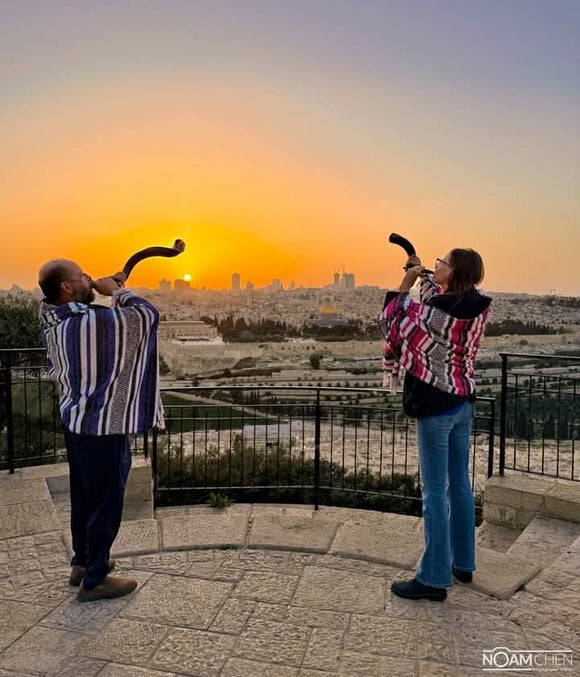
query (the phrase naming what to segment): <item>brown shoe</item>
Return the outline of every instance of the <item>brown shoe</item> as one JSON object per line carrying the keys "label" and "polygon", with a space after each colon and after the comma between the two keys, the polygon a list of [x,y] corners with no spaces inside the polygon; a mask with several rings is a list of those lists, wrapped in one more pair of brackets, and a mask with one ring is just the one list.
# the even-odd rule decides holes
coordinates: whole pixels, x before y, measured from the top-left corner
{"label": "brown shoe", "polygon": [[[74,565],[71,570],[71,574],[69,580],[69,584],[72,586],[77,587],[81,584],[86,572],[86,568],[78,565]],[[116,563],[114,559],[110,559],[108,572],[110,573],[115,569]]]}
{"label": "brown shoe", "polygon": [[82,584],[77,594],[77,601],[84,602],[95,601],[101,599],[109,599],[124,596],[132,592],[137,586],[137,581],[132,579],[128,579],[110,576],[107,576],[101,584],[90,590],[85,590]]}

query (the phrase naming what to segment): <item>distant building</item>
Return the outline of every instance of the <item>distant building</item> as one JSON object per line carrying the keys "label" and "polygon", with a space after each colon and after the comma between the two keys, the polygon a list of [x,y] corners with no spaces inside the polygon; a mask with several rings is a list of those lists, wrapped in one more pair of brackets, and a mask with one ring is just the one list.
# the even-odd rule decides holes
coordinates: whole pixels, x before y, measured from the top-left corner
{"label": "distant building", "polygon": [[341,285],[343,289],[347,290],[351,290],[355,289],[355,277],[354,273],[343,273],[342,278]]}
{"label": "distant building", "polygon": [[172,341],[183,342],[216,340],[218,336],[216,327],[207,324],[199,320],[195,321],[189,320],[187,321],[162,321],[159,325],[159,334],[160,338]]}
{"label": "distant building", "polygon": [[188,281],[181,279],[176,279],[174,282],[174,291],[178,293],[181,292],[186,292],[190,290],[191,288],[190,281]]}
{"label": "distant building", "polygon": [[340,284],[340,274],[337,272],[334,273],[334,278],[333,285],[334,289],[340,289],[341,285]]}
{"label": "distant building", "polygon": [[271,288],[273,292],[280,292],[283,288],[281,281],[278,279],[274,279],[272,282]]}
{"label": "distant building", "polygon": [[247,291],[253,291],[254,289],[254,284],[250,281],[249,280],[246,284],[246,287],[245,287]]}
{"label": "distant building", "polygon": [[348,326],[348,321],[340,317],[337,312],[335,305],[332,303],[328,302],[323,304],[319,310],[317,318],[309,320],[308,325],[329,328],[340,326]]}
{"label": "distant building", "polygon": [[232,275],[232,291],[239,291],[240,289],[240,274],[236,272],[235,271]]}
{"label": "distant building", "polygon": [[171,292],[171,283],[169,280],[163,279],[159,282],[159,291],[164,294],[167,294]]}

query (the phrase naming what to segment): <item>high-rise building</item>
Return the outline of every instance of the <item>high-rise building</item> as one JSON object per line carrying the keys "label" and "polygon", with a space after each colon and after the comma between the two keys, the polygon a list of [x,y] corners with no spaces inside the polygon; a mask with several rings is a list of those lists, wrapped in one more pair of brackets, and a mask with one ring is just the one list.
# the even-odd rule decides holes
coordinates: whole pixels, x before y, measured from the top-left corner
{"label": "high-rise building", "polygon": [[278,292],[282,290],[282,284],[280,280],[281,279],[274,279],[272,282],[271,288],[273,292]]}
{"label": "high-rise building", "polygon": [[354,290],[356,285],[355,282],[355,274],[353,273],[345,273],[344,275],[343,273],[344,285],[344,289],[349,290]]}
{"label": "high-rise building", "polygon": [[337,272],[335,272],[334,275],[334,280],[333,285],[334,289],[340,289],[340,274]]}
{"label": "high-rise building", "polygon": [[171,283],[169,280],[163,279],[159,281],[159,291],[164,294],[167,294],[171,292]]}
{"label": "high-rise building", "polygon": [[176,279],[174,282],[174,291],[178,293],[178,292],[182,292],[189,291],[191,288],[190,281],[181,279]]}
{"label": "high-rise building", "polygon": [[232,275],[232,291],[239,291],[240,289],[240,274],[236,272],[235,271]]}
{"label": "high-rise building", "polygon": [[246,287],[245,287],[247,291],[253,291],[254,289],[254,284],[250,281],[249,280],[246,284]]}

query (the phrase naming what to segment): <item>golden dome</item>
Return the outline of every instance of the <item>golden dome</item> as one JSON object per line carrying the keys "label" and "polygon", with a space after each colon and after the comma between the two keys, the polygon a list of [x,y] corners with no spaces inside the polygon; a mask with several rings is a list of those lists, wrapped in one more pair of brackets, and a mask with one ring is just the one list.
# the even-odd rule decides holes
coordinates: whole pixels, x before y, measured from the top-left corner
{"label": "golden dome", "polygon": [[335,305],[331,303],[327,303],[322,305],[319,311],[319,315],[336,315],[337,313]]}

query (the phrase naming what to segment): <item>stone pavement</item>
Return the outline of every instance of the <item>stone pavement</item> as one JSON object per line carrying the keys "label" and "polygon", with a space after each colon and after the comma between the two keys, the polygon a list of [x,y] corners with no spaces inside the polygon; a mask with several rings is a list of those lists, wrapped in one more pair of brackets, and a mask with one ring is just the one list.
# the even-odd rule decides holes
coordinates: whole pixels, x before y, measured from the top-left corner
{"label": "stone pavement", "polygon": [[[309,507],[235,506],[224,513],[194,507],[156,511],[156,519],[127,521],[120,550],[132,553],[119,559],[119,573],[139,580],[135,594],[116,600],[79,604],[68,583],[68,555],[59,514],[40,480],[27,474],[10,477],[0,473],[0,677],[174,677],[178,676],[217,677],[471,677],[482,674],[482,650],[497,647],[520,649],[573,649],[576,663],[573,674],[580,674],[580,537],[568,523],[561,524],[564,541],[546,534],[546,523],[533,525],[552,557],[542,556],[544,569],[500,551],[513,548],[529,558],[531,539],[502,536],[504,547],[484,549],[503,566],[513,561],[540,572],[520,590],[500,600],[477,591],[473,585],[453,586],[446,603],[411,602],[392,597],[389,587],[395,577],[408,576],[420,549],[421,521],[411,517],[329,508],[314,513]],[[145,522],[146,541],[153,553],[137,554],[141,536],[141,522]],[[479,568],[490,577],[493,563],[483,562]],[[488,546],[494,541],[488,530],[484,540]],[[152,537],[151,523],[159,528]]]}

